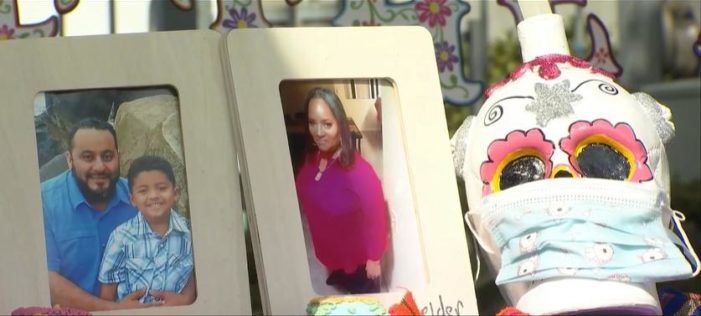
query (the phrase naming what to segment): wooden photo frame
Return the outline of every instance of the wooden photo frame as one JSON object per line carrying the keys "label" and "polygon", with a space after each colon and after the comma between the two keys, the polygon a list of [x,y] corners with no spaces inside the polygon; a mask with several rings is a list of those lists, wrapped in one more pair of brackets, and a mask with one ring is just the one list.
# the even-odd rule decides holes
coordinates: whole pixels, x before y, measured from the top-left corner
{"label": "wooden photo frame", "polygon": [[[303,314],[307,305],[318,293],[313,289],[305,242],[303,224],[300,214],[282,104],[281,83],[288,81],[307,81],[380,79],[391,84],[392,96],[396,101],[388,112],[382,107],[382,117],[391,112],[396,119],[396,136],[382,145],[395,147],[400,154],[383,159],[405,163],[409,198],[413,206],[419,255],[409,263],[420,267],[419,277],[408,280],[394,280],[393,287],[384,293],[368,294],[377,298],[384,304],[397,303],[406,290],[412,291],[420,310],[427,315],[447,313],[476,314],[477,308],[465,234],[454,172],[433,46],[430,34],[422,27],[383,27],[379,28],[285,28],[262,30],[239,30],[228,33],[223,44],[226,72],[232,83],[228,90],[232,104],[233,125],[239,129],[244,197],[251,223],[256,265],[265,314]],[[413,283],[417,278],[423,283],[418,285]]]}
{"label": "wooden photo frame", "polygon": [[[301,206],[306,251],[313,291],[318,295],[340,295],[353,292],[385,293],[394,288],[403,287],[416,290],[423,289],[426,283],[423,260],[416,260],[421,257],[414,205],[410,195],[410,184],[405,160],[398,157],[405,157],[399,133],[397,94],[391,82],[385,79],[370,78],[349,80],[285,80],[279,85],[292,166],[296,181],[301,181],[300,169],[308,159],[314,159],[318,154],[312,135],[308,130],[306,99],[311,91],[325,91],[335,93],[347,119],[350,136],[349,148],[364,162],[353,162],[361,164],[367,163],[372,171],[362,175],[356,188],[346,179],[348,174],[339,171],[332,183],[345,182],[338,188],[323,180],[327,171],[317,171],[317,166],[307,162],[308,169],[316,173],[314,181],[306,181],[307,186],[332,191],[316,192],[324,200],[335,199],[333,206],[340,212],[335,215],[344,217],[328,236],[323,232],[315,239],[322,245],[332,245],[326,242],[346,237],[346,241],[336,241],[332,249],[320,249],[330,253],[325,256],[346,258],[349,252],[347,247],[363,248],[384,246],[380,260],[380,275],[376,279],[365,281],[354,276],[348,280],[339,280],[340,284],[336,286],[328,285],[326,281],[330,276],[312,240],[309,216]],[[362,211],[346,217],[346,205],[371,205]],[[342,171],[347,167],[336,168],[343,162],[337,157],[328,159],[327,169]],[[366,178],[373,174],[378,178],[381,189],[376,192],[367,189],[373,183]],[[316,216],[316,221],[326,226],[329,218]],[[363,236],[376,236],[378,232],[384,237],[375,241]],[[335,275],[347,278],[347,274],[337,271]],[[373,195],[382,197],[373,201]],[[371,242],[379,245],[365,245]],[[371,217],[376,220],[364,220]],[[332,197],[333,193],[340,193]]]}
{"label": "wooden photo frame", "polygon": [[4,219],[0,224],[0,242],[3,253],[0,281],[0,313],[9,313],[18,307],[51,305],[49,290],[40,188],[40,178],[37,166],[37,146],[32,105],[37,94],[43,92],[119,88],[132,88],[168,86],[177,91],[182,131],[182,149],[186,163],[186,173],[195,264],[194,269],[197,279],[197,299],[191,305],[124,310],[116,310],[115,314],[250,314],[251,310],[244,238],[244,228],[235,144],[236,135],[231,123],[219,52],[220,34],[213,31],[185,31],[164,33],[9,41],[0,44],[2,77],[0,81],[0,93],[3,99],[0,120],[0,143],[4,147],[0,160],[0,173],[7,179],[0,187],[0,212]]}

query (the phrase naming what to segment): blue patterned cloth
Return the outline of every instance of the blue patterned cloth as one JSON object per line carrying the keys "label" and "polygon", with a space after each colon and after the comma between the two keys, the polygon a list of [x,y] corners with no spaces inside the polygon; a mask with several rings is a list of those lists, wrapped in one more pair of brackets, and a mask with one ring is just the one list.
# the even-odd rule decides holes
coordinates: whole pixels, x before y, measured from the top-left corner
{"label": "blue patterned cloth", "polygon": [[667,195],[656,189],[647,188],[637,183],[596,179],[556,179],[554,182],[536,181],[491,194],[483,199],[483,211],[480,215],[481,224],[491,235],[497,249],[501,250],[501,268],[495,281],[497,285],[516,282],[533,282],[553,278],[583,278],[638,283],[651,283],[691,278],[699,265],[691,247],[668,228],[671,218],[677,226],[678,216],[669,209]]}
{"label": "blue patterned cloth", "polygon": [[145,295],[139,300],[143,302],[151,302],[155,298],[151,295],[150,290],[168,291],[178,293],[183,290],[192,273],[193,263],[191,234],[189,229],[187,220],[171,209],[169,229],[163,237],[154,233],[141,213],[125,223],[116,228],[110,237],[103,259],[98,279],[102,283],[118,283],[117,290],[117,299],[120,300],[128,294],[143,288],[147,290]]}

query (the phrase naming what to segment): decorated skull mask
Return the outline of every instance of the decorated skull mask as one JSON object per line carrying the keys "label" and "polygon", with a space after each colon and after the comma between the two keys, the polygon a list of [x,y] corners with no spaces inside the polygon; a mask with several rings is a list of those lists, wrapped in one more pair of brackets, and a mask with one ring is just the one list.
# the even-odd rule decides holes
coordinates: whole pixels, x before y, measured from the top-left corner
{"label": "decorated skull mask", "polygon": [[[654,282],[688,278],[698,273],[698,262],[681,230],[676,213],[669,208],[669,175],[664,146],[674,135],[670,111],[647,94],[629,93],[613,81],[610,75],[556,48],[554,53],[523,57],[528,61],[511,73],[509,77],[485,91],[487,98],[477,115],[468,117],[452,139],[456,171],[465,180],[469,209],[466,219],[487,255],[491,269],[497,273],[496,281],[508,301],[523,311],[536,314],[602,309],[612,311],[660,314]],[[561,27],[561,18],[556,15],[544,15],[536,25]],[[570,294],[571,289],[578,289],[578,295]],[[529,47],[522,39],[522,46]]]}
{"label": "decorated skull mask", "polygon": [[[561,55],[550,55],[537,58],[514,71],[508,79],[492,87],[486,93],[489,97],[476,117],[470,117],[459,133],[470,133],[462,140],[467,151],[463,170],[468,185],[469,201],[521,184],[542,179],[561,177],[599,178],[640,183],[668,191],[668,173],[664,145],[675,133],[669,110],[644,93],[630,94],[611,80],[608,75],[573,57]],[[475,177],[480,181],[470,181]]]}

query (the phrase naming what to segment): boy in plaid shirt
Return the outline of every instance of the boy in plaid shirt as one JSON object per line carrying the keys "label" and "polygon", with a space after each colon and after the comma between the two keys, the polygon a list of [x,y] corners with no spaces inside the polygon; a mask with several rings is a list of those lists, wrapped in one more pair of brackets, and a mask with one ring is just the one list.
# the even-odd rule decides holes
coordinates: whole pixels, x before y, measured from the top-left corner
{"label": "boy in plaid shirt", "polygon": [[135,217],[117,227],[110,236],[101,265],[98,279],[101,284],[100,296],[104,299],[120,301],[125,295],[145,288],[146,290],[141,302],[161,302],[166,305],[178,305],[191,304],[195,298],[195,282],[193,272],[193,263],[191,234],[187,220],[172,209],[178,197],[172,167],[165,159],[154,156],[143,156],[133,161],[128,173],[129,196],[132,203],[138,208],[139,212]]}

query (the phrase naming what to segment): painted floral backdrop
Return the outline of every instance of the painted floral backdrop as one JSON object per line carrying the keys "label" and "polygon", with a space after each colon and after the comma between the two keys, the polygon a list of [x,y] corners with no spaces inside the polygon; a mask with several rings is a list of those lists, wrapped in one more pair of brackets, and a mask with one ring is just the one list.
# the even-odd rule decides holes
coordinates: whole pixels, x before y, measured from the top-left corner
{"label": "painted floral backdrop", "polygon": [[271,25],[264,17],[262,10],[261,0],[217,0],[217,15],[216,19],[210,26],[211,29],[224,33],[231,29],[270,27]]}
{"label": "painted floral backdrop", "polygon": [[[393,25],[417,25],[425,27],[432,35],[436,61],[436,70],[439,76],[444,99],[448,104],[463,106],[474,104],[481,96],[485,88],[483,82],[468,79],[464,72],[466,60],[461,49],[465,47],[460,31],[460,20],[470,12],[470,4],[464,0],[415,0],[401,3],[391,0],[341,0],[341,8],[332,21],[333,26],[356,26],[377,27]],[[217,16],[209,28],[224,33],[231,29],[271,27],[272,25],[265,18],[261,2],[274,0],[217,0]],[[58,16],[51,16],[41,23],[26,25],[19,24],[17,0],[0,0],[0,40],[56,36],[60,28]],[[619,76],[622,71],[612,54],[608,33],[603,23],[591,13],[587,19],[587,26],[592,44],[591,54],[586,59],[594,65]],[[58,15],[66,14],[79,5],[79,0],[53,0]],[[515,0],[494,0],[512,12],[515,22],[521,18]],[[180,10],[190,10],[193,6],[193,0],[171,0]],[[580,6],[586,5],[586,0],[549,0],[553,7],[562,3],[573,3]],[[285,0],[290,7],[296,5],[305,0]]]}
{"label": "painted floral backdrop", "polygon": [[432,35],[438,72],[444,100],[454,105],[467,105],[475,102],[481,95],[484,85],[480,82],[467,79],[463,71],[465,61],[461,52],[462,42],[460,31],[460,21],[470,10],[469,4],[459,0],[419,0],[400,4],[379,0],[352,0],[343,2],[342,9],[334,19],[333,24],[337,26],[378,26],[401,25],[417,25],[425,27]]}

